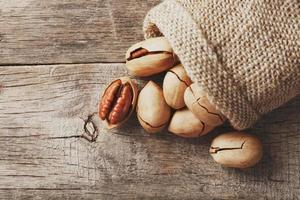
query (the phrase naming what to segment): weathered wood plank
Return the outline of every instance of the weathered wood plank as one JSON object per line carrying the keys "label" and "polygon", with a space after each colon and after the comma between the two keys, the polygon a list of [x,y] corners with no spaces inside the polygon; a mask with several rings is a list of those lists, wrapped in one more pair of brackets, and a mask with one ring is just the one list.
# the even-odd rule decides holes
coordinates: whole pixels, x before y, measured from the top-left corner
{"label": "weathered wood plank", "polygon": [[143,19],[149,9],[160,2],[157,0],[152,0],[148,1],[138,0],[123,1],[115,0],[76,0],[68,1],[54,0],[50,1],[46,0],[0,0],[0,65],[11,64],[16,64],[75,63],[108,62],[123,62],[126,50],[129,46],[143,38],[142,29],[142,25]]}
{"label": "weathered wood plank", "polygon": [[[139,126],[135,116],[121,129],[110,132],[105,129],[94,114],[97,110],[97,103],[102,90],[107,82],[115,78],[126,74],[123,64],[87,64],[83,65],[16,66],[6,67],[0,67],[0,122],[0,199],[137,199],[145,198],[152,199],[297,199],[300,195],[300,120],[299,116],[300,108],[300,98],[295,99],[283,107],[269,114],[260,121],[250,132],[258,135],[263,140],[265,153],[262,161],[254,168],[244,171],[223,168],[213,162],[208,153],[209,145],[214,136],[231,128],[226,124],[207,136],[192,140],[182,139],[165,132],[156,136],[151,136],[145,133]],[[96,142],[90,142],[80,136],[93,131],[93,123],[98,130]]]}

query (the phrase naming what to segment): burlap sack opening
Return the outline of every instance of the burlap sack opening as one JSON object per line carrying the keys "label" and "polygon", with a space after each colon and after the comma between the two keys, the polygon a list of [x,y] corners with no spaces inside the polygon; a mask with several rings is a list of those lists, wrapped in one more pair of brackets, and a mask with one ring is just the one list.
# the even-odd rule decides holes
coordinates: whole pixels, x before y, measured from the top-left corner
{"label": "burlap sack opening", "polygon": [[202,1],[190,0],[166,0],[148,12],[144,22],[144,32],[146,38],[164,35],[168,39],[175,52],[179,57],[191,79],[205,89],[211,102],[228,118],[233,127],[239,130],[245,129],[253,125],[261,115],[273,110],[297,95],[300,91],[300,57],[299,4],[298,0],[284,1],[280,0],[268,1],[247,1],[231,0],[227,1],[213,0]]}

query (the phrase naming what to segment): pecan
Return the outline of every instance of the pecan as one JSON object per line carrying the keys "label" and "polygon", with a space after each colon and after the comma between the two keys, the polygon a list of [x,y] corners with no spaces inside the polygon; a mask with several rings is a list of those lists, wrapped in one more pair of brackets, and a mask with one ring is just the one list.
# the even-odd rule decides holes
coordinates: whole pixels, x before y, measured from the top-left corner
{"label": "pecan", "polygon": [[166,73],[163,83],[163,91],[165,99],[168,105],[173,108],[177,110],[178,109],[185,107],[184,97],[184,93],[186,89],[186,88],[190,86],[192,82],[188,76],[184,68],[181,64],[178,65],[172,68]]}
{"label": "pecan", "polygon": [[102,102],[101,100],[99,111],[99,115],[102,120],[105,120],[107,116],[110,111],[111,107],[114,102],[115,97],[120,88],[120,87],[122,83],[120,79],[113,81],[108,87],[105,91],[102,97]]}
{"label": "pecan", "polygon": [[200,120],[211,126],[218,126],[224,123],[226,120],[225,116],[217,109],[215,105],[210,102],[208,98],[208,94],[205,92],[203,88],[197,85],[197,83],[193,83],[185,90],[184,95],[184,101],[186,105],[193,114]]}
{"label": "pecan", "polygon": [[127,83],[121,88],[120,93],[120,95],[117,99],[109,115],[109,122],[112,124],[116,124],[124,119],[128,113],[129,112],[132,100],[132,90],[129,84]]}
{"label": "pecan", "polygon": [[167,124],[169,120],[171,113],[171,109],[167,104],[165,101],[163,94],[162,88],[158,85],[152,81],[149,81],[146,85],[141,91],[138,98],[137,109],[136,108],[138,119],[141,125],[147,132],[152,133],[156,133],[161,131]]}
{"label": "pecan", "polygon": [[248,168],[254,166],[262,157],[263,153],[263,149],[261,141],[255,136],[251,134],[246,134],[248,133],[234,131],[234,132],[223,133],[215,138],[212,142],[209,152],[215,161],[223,166],[227,167],[240,168]]}
{"label": "pecan", "polygon": [[124,122],[129,116],[134,108],[136,100],[137,93],[137,89],[135,84],[127,77],[123,77],[116,80],[111,83],[105,90],[103,96],[102,94],[102,99],[99,104],[99,116],[102,120],[106,120],[110,128],[115,127]]}
{"label": "pecan", "polygon": [[158,37],[156,38],[151,38],[133,45],[128,50],[126,54],[126,66],[129,71],[131,75],[143,77],[149,76],[160,73],[167,70],[175,65],[179,61],[168,41],[163,37]]}
{"label": "pecan", "polygon": [[191,138],[203,136],[213,130],[215,127],[207,125],[207,124],[197,118],[191,111],[186,108],[182,108],[184,109],[176,110],[169,124],[168,131],[182,137]]}

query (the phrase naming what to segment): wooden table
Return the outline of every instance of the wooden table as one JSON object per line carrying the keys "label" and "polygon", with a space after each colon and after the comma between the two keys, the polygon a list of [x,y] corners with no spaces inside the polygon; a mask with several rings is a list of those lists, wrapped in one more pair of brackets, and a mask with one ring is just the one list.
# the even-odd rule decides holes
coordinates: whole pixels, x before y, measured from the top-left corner
{"label": "wooden table", "polygon": [[191,140],[179,138],[166,132],[153,136],[146,133],[139,126],[135,116],[120,130],[107,131],[99,121],[96,114],[99,97],[106,83],[117,77],[125,75],[124,56],[126,49],[132,44],[143,39],[141,28],[145,13],[160,1],[156,0],[147,1],[139,0],[120,1],[116,0],[50,0],[0,0],[0,165],[0,199],[180,199],[300,199],[300,101],[299,97],[264,117],[248,132],[256,134],[264,143],[264,157],[256,167],[244,171],[224,168],[215,163],[208,153],[210,142],[219,133],[230,130],[230,126],[226,124],[207,136]]}

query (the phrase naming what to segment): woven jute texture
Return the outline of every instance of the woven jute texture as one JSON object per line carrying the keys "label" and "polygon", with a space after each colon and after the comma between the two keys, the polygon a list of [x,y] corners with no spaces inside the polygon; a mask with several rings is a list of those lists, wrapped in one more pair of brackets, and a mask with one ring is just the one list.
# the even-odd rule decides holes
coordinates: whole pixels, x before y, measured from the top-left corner
{"label": "woven jute texture", "polygon": [[260,116],[280,106],[300,93],[300,12],[299,14],[300,4],[298,0],[177,0],[166,0],[150,10],[144,21],[144,32],[146,38],[164,35],[168,39],[175,52],[180,59],[191,79],[205,89],[211,102],[225,115],[236,129],[240,130],[250,127],[258,120]]}

